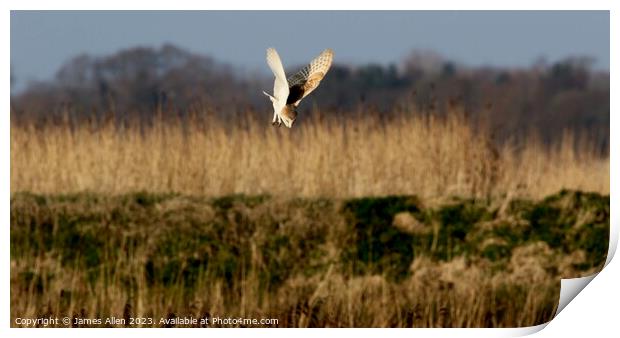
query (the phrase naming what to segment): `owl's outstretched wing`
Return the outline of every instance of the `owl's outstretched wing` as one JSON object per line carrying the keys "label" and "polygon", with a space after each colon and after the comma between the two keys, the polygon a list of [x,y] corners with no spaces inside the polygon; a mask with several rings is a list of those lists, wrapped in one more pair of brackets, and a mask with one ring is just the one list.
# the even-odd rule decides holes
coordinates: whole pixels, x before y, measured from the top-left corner
{"label": "owl's outstretched wing", "polygon": [[[277,102],[278,106],[284,106],[289,95],[289,87],[281,60],[277,52],[274,48],[268,48],[267,50],[266,59],[268,64],[275,76],[273,96]],[[277,104],[274,102],[274,106]]]}
{"label": "owl's outstretched wing", "polygon": [[306,66],[300,70],[300,71],[288,78],[289,92],[286,103],[298,106],[301,100],[317,88],[320,82],[324,77],[332,64],[333,56],[333,51],[330,49],[326,49]]}

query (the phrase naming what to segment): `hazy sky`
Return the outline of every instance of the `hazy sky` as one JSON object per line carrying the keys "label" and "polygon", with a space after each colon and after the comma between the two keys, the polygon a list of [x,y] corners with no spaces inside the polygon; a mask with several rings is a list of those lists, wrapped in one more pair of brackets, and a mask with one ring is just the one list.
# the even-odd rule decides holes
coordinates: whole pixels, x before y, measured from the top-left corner
{"label": "hazy sky", "polygon": [[192,51],[213,56],[218,60],[237,66],[242,70],[268,72],[264,57],[266,47],[272,46],[278,49],[285,65],[304,63],[328,46],[334,49],[336,62],[358,64],[372,62],[384,64],[401,61],[413,49],[433,50],[447,59],[468,65],[527,66],[542,56],[551,62],[570,56],[594,56],[596,69],[609,70],[609,13],[605,11],[523,11],[509,12],[487,11],[266,11],[259,12],[205,11],[11,11],[11,63],[18,90],[29,81],[51,79],[63,62],[78,54],[105,55],[136,45],[158,47],[167,42]]}

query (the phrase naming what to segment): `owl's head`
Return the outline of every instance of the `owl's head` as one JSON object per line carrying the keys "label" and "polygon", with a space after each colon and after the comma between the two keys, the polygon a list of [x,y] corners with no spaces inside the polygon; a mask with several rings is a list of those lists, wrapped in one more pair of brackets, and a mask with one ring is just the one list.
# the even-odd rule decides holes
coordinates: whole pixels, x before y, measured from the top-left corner
{"label": "owl's head", "polygon": [[286,127],[291,128],[295,121],[298,115],[298,113],[295,106],[293,105],[286,105],[282,110],[281,114],[280,114],[283,121]]}

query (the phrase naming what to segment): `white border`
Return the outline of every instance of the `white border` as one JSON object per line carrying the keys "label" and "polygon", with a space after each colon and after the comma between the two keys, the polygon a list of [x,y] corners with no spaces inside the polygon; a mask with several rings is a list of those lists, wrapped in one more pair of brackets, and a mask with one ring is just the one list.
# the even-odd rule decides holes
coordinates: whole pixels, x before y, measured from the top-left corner
{"label": "white border", "polygon": [[111,10],[142,10],[146,9],[159,10],[195,10],[199,9],[222,10],[362,10],[402,10],[406,9],[417,10],[608,10],[614,7],[614,0],[590,0],[586,2],[578,0],[527,0],[508,2],[500,2],[488,0],[472,0],[465,2],[457,0],[445,0],[410,2],[403,2],[402,0],[360,1],[353,3],[339,2],[327,0],[300,1],[296,2],[284,0],[268,0],[259,2],[248,0],[231,0],[223,2],[207,2],[196,0],[179,0],[173,1],[155,0],[149,1],[145,0],[131,1],[111,0],[98,3],[90,3],[74,0],[57,0],[52,3],[44,0],[12,0],[10,4],[3,5],[11,9],[21,10],[25,9],[54,10],[64,9]]}

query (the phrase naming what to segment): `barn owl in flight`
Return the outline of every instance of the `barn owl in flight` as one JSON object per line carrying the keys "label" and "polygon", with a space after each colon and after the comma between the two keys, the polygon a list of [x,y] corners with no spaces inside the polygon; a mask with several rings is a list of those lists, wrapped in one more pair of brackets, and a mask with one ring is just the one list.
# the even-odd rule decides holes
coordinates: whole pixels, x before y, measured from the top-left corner
{"label": "barn owl in flight", "polygon": [[286,127],[291,128],[297,117],[297,108],[302,99],[312,92],[319,84],[329,69],[331,65],[333,57],[333,51],[329,49],[324,50],[321,54],[314,59],[309,64],[287,79],[285,75],[284,68],[280,58],[277,52],[274,48],[268,48],[266,56],[267,62],[275,76],[273,96],[264,91],[262,92],[270,98],[274,108],[274,112],[272,124],[280,126],[283,122]]}

